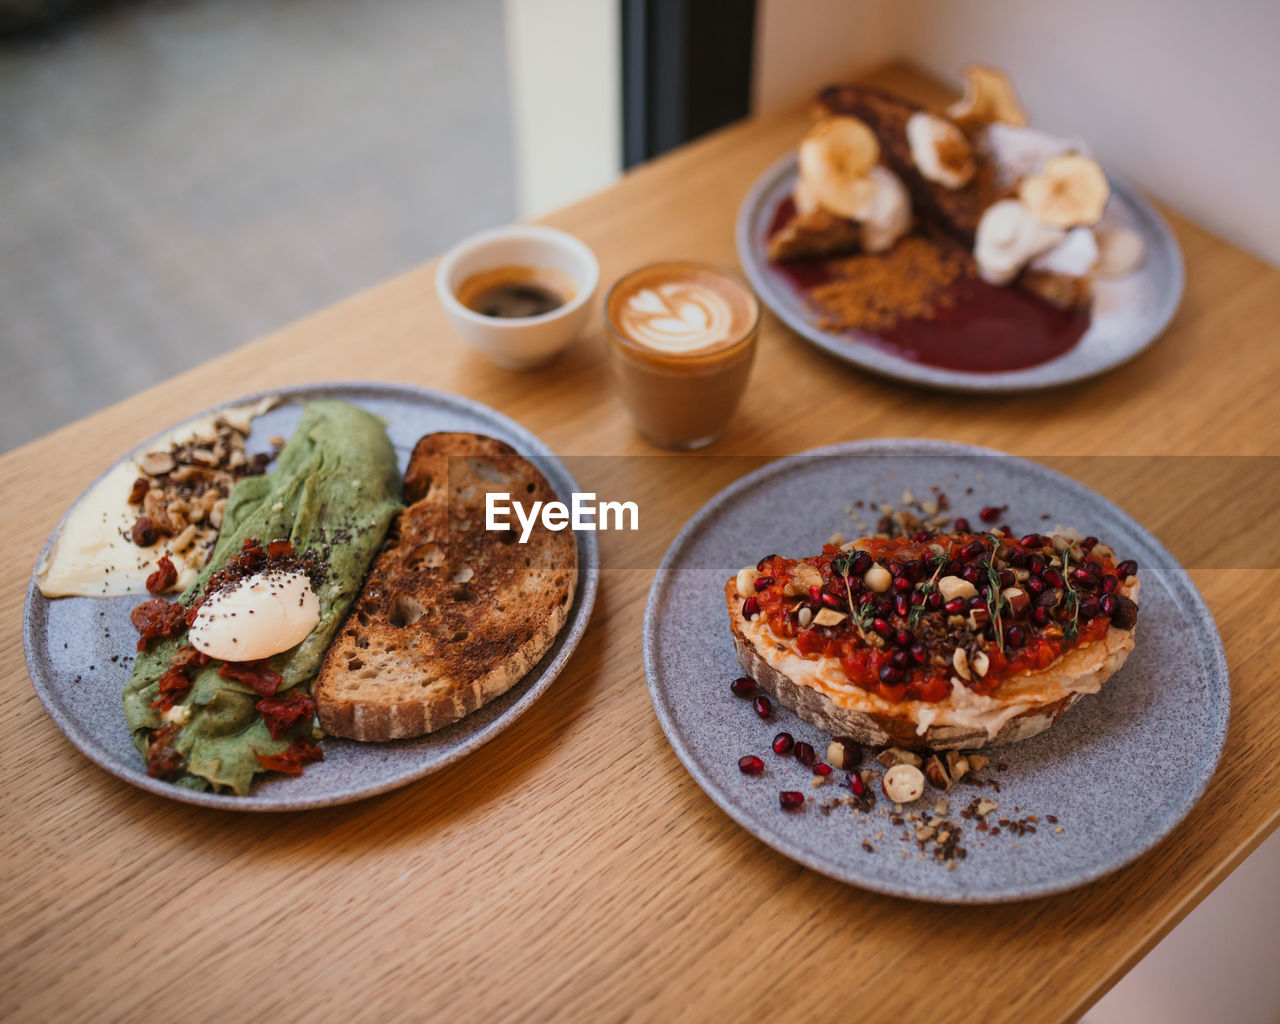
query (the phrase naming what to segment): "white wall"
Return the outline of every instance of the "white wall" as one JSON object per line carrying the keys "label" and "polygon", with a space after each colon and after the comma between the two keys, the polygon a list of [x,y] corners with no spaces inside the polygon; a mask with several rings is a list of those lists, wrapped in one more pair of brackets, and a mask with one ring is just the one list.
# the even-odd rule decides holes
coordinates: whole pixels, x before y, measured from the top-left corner
{"label": "white wall", "polygon": [[812,96],[816,88],[872,69],[897,54],[901,25],[895,0],[759,0],[757,11],[753,92],[753,112],[766,113],[800,104]]}
{"label": "white wall", "polygon": [[536,217],[608,185],[619,176],[621,165],[621,76],[619,3],[614,0],[504,0],[504,18],[508,57],[515,145],[518,210],[521,218]]}
{"label": "white wall", "polygon": [[1271,0],[1232,0],[1211,4],[1195,0],[884,0],[760,0],[757,111],[797,101],[837,75],[843,57],[847,75],[880,61],[902,56],[956,83],[963,64],[979,60],[1008,69],[1035,124],[1048,130],[1082,135],[1106,165],[1214,232],[1280,266],[1280,194],[1275,183],[1280,163],[1280,61],[1275,52],[1280,36],[1280,4]]}

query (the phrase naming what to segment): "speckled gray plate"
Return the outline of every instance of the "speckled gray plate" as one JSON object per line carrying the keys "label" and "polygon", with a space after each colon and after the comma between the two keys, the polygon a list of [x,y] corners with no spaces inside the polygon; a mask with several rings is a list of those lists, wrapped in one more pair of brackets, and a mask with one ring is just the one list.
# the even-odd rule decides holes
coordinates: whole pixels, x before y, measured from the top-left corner
{"label": "speckled gray plate", "polygon": [[[36,691],[54,721],[77,747],[105,770],[144,789],[184,802],[240,810],[265,811],[295,810],[342,803],[390,790],[445,767],[496,736],[532,705],[560,673],[585,631],[596,596],[600,560],[595,535],[578,533],[579,578],[573,608],[556,643],[522,681],[504,695],[454,725],[425,737],[382,744],[362,744],[329,736],[323,742],[325,760],[309,766],[302,777],[265,776],[247,797],[198,792],[147,777],[131,740],[120,698],[129,675],[129,666],[112,658],[132,654],[136,632],[127,618],[138,597],[45,599],[31,582],[24,612],[24,643],[28,669]],[[477,402],[441,392],[380,383],[337,383],[284,389],[238,400],[234,405],[273,395],[282,403],[254,421],[249,450],[264,450],[271,435],[291,436],[305,402],[323,398],[348,401],[385,418],[402,472],[415,441],[425,433],[440,430],[476,431],[504,440],[532,460],[563,499],[579,488],[571,475],[543,442],[514,421]]]}
{"label": "speckled gray plate", "polygon": [[[832,877],[887,894],[945,902],[997,902],[1042,896],[1084,884],[1133,861],[1171,831],[1199,799],[1213,774],[1225,740],[1230,700],[1226,659],[1212,616],[1184,570],[1152,535],[1116,506],[1071,479],[1022,459],[969,446],[926,440],[891,439],[843,444],[776,461],[743,478],[712,499],[680,532],[663,560],[650,591],[644,625],[644,657],[650,692],[660,723],[681,761],[712,799],[742,826],[785,855]],[[845,509],[860,499],[897,505],[905,488],[922,497],[936,484],[951,498],[952,514],[976,518],[980,506],[1007,503],[1010,525],[1030,532],[1061,523],[1101,537],[1122,556],[1138,559],[1142,585],[1136,650],[1097,695],[1087,696],[1054,727],[1029,741],[985,751],[1008,768],[979,773],[1000,783],[1000,792],[963,781],[951,790],[952,817],[978,794],[997,799],[1008,817],[1039,816],[1035,835],[986,837],[962,820],[967,856],[954,871],[917,856],[917,846],[874,812],[865,821],[848,806],[821,815],[815,802],[848,793],[843,771],[824,787],[810,788],[811,771],[771,751],[770,740],[781,729],[813,744],[822,757],[829,737],[780,706],[768,722],[757,719],[749,701],[732,696],[728,684],[740,674],[724,606],[723,583],[738,569],[774,552],[794,557],[816,553],[832,534],[861,535]],[[780,810],[778,794],[783,789],[801,789],[816,799],[798,813]],[[738,770],[738,757],[751,752],[766,760],[762,777],[747,777]],[[881,794],[877,808],[891,807]]]}
{"label": "speckled gray plate", "polygon": [[1139,354],[1164,331],[1177,308],[1183,291],[1184,271],[1181,252],[1169,228],[1154,208],[1124,183],[1110,176],[1112,195],[1109,217],[1139,232],[1146,244],[1146,261],[1138,271],[1126,277],[1096,282],[1091,324],[1079,343],[1060,357],[1032,367],[1007,372],[979,373],[933,367],[900,357],[858,332],[828,332],[817,327],[817,315],[805,297],[767,258],[768,227],[778,204],[791,193],[797,174],[797,157],[794,150],[768,169],[745,198],[737,222],[737,250],[743,270],[763,302],[792,330],[831,354],[858,367],[897,380],[934,389],[964,392],[1022,392],[1058,386],[1102,374]]}

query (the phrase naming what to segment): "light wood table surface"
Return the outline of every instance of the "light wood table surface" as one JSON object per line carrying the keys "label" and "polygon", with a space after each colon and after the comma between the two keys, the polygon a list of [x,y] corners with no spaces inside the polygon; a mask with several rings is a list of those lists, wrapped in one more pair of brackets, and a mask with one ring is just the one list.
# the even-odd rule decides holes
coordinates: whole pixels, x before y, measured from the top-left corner
{"label": "light wood table surface", "polygon": [[[199,408],[264,388],[325,380],[378,379],[441,388],[486,402],[528,426],[564,456],[654,455],[634,434],[606,375],[600,317],[555,366],[529,375],[500,371],[464,347],[444,324],[429,264],[0,458],[0,761],[2,769],[0,1016],[8,1020],[523,1019],[1054,1020],[1079,1016],[1275,828],[1280,812],[1275,642],[1280,624],[1274,540],[1259,571],[1238,543],[1243,509],[1276,536],[1277,478],[1267,457],[1280,442],[1280,273],[1166,210],[1187,259],[1187,296],[1167,335],[1139,358],[1101,379],[1048,394],[990,400],[919,392],[852,372],[767,318],[749,391],[729,433],[707,454],[749,458],[572,459],[573,469],[605,496],[635,498],[653,529],[636,551],[608,542],[594,622],[566,671],[539,703],[499,738],[452,768],[396,792],[346,806],[292,815],[220,814],[140,792],[93,766],[58,732],[31,690],[19,637],[23,597],[39,547],[63,511],[98,473],[136,443]],[[662,736],[649,701],[639,652],[642,610],[659,553],[687,515],[755,460],[841,440],[907,434],[993,445],[1067,469],[1146,521],[1188,567],[1217,619],[1232,671],[1233,715],[1224,759],[1206,797],[1164,843],[1126,869],[1081,890],[1025,904],[949,908],[873,895],[797,866],[734,825],[691,780]],[[675,255],[735,264],[732,223],[751,182],[803,133],[800,111],[736,125],[636,171],[615,186],[546,219],[582,237],[599,255],[604,283],[642,262]],[[901,66],[877,75],[879,83],[930,101],[938,86]]]}

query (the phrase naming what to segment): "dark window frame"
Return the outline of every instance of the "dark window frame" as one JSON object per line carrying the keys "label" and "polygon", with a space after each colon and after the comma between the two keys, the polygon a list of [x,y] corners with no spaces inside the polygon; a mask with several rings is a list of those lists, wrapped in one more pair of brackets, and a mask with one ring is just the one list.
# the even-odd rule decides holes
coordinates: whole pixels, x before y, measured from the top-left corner
{"label": "dark window frame", "polygon": [[749,114],[754,63],[756,0],[621,0],[623,167],[630,167]]}

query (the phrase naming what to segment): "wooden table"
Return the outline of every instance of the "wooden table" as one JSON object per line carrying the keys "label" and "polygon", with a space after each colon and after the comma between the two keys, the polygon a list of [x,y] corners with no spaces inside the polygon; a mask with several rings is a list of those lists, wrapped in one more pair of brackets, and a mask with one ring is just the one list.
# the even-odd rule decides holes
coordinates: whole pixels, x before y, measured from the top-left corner
{"label": "wooden table", "polygon": [[[564,676],[522,720],[470,758],[427,780],[355,805],[293,815],[222,814],[153,797],[98,770],[63,738],[35,698],[24,667],[19,628],[23,596],[37,551],[63,509],[118,454],[197,408],[258,389],[323,380],[374,378],[442,388],[486,402],[521,421],[566,456],[653,454],[633,433],[606,376],[599,314],[585,337],[551,368],[527,375],[500,371],[466,349],[446,328],[427,265],[0,458],[0,755],[4,784],[0,1015],[9,1020],[350,1018],[763,1020],[1066,1019],[1081,1014],[1276,827],[1280,812],[1274,643],[1280,623],[1274,543],[1266,571],[1246,570],[1243,551],[1202,535],[1238,530],[1241,506],[1274,526],[1278,483],[1267,459],[1150,461],[1150,456],[1267,456],[1280,443],[1280,273],[1166,210],[1187,258],[1187,297],[1166,337],[1141,357],[1101,379],[1045,395],[989,400],[922,393],[852,372],[768,319],[743,410],[711,455],[773,455],[864,436],[921,435],[981,443],[1062,465],[1145,519],[1187,565],[1217,618],[1231,665],[1234,711],[1224,759],[1206,797],[1168,840],[1127,869],[1078,891],[1020,906],[942,907],[871,895],[797,866],[737,827],[697,788],[665,741],[650,707],[640,659],[640,620],[657,555],[686,515],[747,464],[735,459],[663,459],[574,461],[599,489],[637,499],[654,530],[643,554],[606,562],[593,623]],[[752,180],[802,134],[798,112],[738,124],[630,174],[616,186],[546,219],[580,236],[599,253],[604,282],[645,261],[677,254],[734,264],[734,215]],[[928,101],[938,87],[908,69],[889,68],[879,81]],[[1195,486],[1197,465],[1232,474],[1242,492]],[[1167,472],[1184,472],[1188,489],[1167,487]]]}

